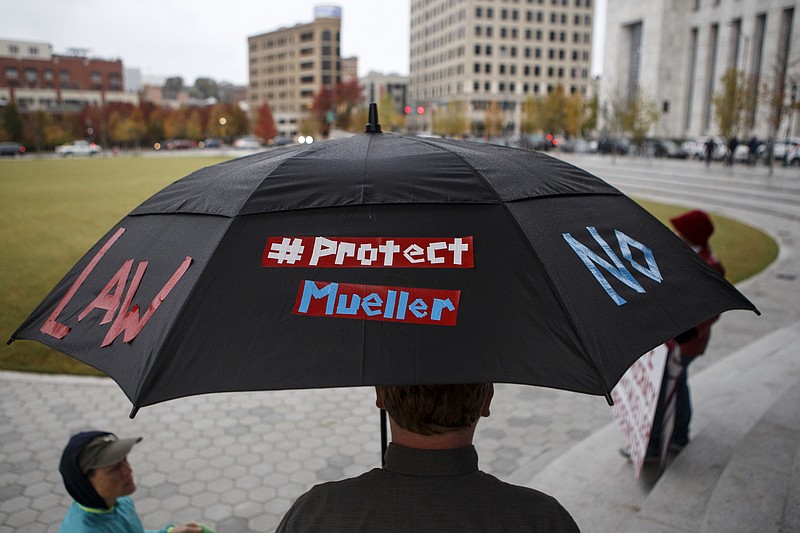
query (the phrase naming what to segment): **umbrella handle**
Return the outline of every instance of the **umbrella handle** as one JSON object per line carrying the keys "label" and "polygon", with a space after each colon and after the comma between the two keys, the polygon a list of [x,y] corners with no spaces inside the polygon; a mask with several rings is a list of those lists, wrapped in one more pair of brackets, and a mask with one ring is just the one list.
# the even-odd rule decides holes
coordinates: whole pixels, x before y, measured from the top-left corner
{"label": "umbrella handle", "polygon": [[381,437],[381,467],[385,466],[385,455],[387,448],[387,415],[385,409],[380,409],[380,415]]}

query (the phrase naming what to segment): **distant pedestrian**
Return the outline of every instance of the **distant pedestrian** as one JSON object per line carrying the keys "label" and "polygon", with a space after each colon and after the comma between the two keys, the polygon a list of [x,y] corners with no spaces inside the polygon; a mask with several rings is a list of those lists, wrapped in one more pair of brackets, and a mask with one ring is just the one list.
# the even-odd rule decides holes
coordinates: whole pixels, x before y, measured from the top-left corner
{"label": "distant pedestrian", "polygon": [[734,135],[729,141],[728,148],[728,162],[730,166],[733,166],[735,162],[735,156],[736,150],[739,144],[738,138]]}
{"label": "distant pedestrian", "polygon": [[754,136],[749,140],[748,145],[749,152],[748,159],[748,163],[751,165],[755,165],[757,161],[758,153],[758,149],[760,144],[757,138]]}
{"label": "distant pedestrian", "polygon": [[709,167],[712,160],[715,147],[715,143],[713,138],[709,137],[706,141],[704,146],[705,150],[705,161],[706,167]]}

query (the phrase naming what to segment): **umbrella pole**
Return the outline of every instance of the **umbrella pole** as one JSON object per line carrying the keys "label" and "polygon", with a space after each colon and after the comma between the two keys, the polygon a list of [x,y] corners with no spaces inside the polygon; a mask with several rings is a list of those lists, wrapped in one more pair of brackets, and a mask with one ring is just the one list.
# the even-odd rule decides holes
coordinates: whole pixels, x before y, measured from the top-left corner
{"label": "umbrella pole", "polygon": [[381,437],[381,466],[385,466],[385,455],[387,447],[387,441],[388,437],[387,432],[387,415],[385,409],[380,409],[380,415]]}

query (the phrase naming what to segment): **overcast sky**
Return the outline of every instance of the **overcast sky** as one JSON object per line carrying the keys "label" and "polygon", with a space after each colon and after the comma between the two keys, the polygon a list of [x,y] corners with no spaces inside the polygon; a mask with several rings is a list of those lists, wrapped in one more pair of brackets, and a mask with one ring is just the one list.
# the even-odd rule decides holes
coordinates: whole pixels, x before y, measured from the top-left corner
{"label": "overcast sky", "polygon": [[[193,84],[197,76],[244,85],[247,81],[247,37],[314,20],[314,6],[331,4],[342,7],[341,54],[346,57],[358,56],[360,77],[373,70],[384,73],[408,74],[409,38],[409,0],[341,0],[329,2],[318,0],[238,0],[231,2],[216,0],[137,0],[126,2],[102,0],[0,0],[2,16],[0,39],[44,41],[52,44],[56,53],[65,53],[68,48],[87,48],[91,56],[122,59],[125,68],[138,68],[145,77],[181,76],[187,84]],[[598,17],[604,20],[605,0],[597,0]],[[593,66],[593,74],[599,72],[599,66]]]}

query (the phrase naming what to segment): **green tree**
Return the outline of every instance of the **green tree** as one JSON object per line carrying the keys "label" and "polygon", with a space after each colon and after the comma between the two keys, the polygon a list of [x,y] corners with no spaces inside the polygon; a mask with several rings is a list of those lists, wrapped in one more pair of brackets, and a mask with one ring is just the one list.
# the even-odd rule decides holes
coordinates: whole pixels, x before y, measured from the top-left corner
{"label": "green tree", "polygon": [[219,99],[219,87],[216,81],[207,77],[198,77],[194,83],[194,90],[197,97],[204,99],[212,98]]}
{"label": "green tree", "polygon": [[736,69],[732,68],[726,71],[722,78],[722,89],[713,95],[713,101],[715,116],[719,129],[720,135],[725,138],[730,138],[738,134],[743,123],[743,114],[748,108],[752,93],[748,89],[744,73]]}
{"label": "green tree", "polygon": [[15,103],[10,103],[4,107],[2,115],[0,118],[0,125],[7,139],[17,142],[22,143],[24,139],[24,128],[22,119]]}
{"label": "green tree", "polygon": [[184,90],[184,82],[182,77],[171,77],[166,79],[163,88],[163,94],[166,99],[176,99],[179,93]]}

